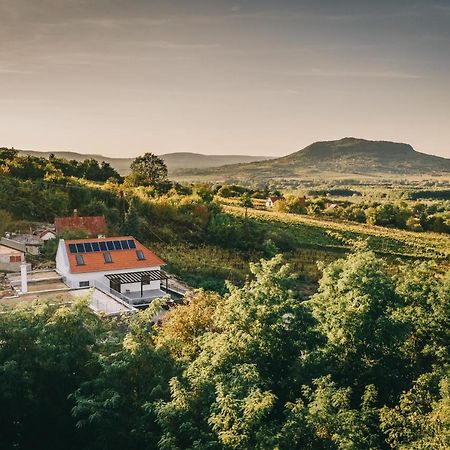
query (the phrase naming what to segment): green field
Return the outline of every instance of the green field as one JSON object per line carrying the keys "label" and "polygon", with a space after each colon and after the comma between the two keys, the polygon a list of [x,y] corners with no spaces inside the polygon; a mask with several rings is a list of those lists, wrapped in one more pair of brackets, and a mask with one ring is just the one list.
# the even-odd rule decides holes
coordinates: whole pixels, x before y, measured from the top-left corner
{"label": "green field", "polygon": [[[358,240],[366,240],[370,248],[383,255],[418,258],[431,258],[440,260],[448,263],[450,256],[450,236],[434,233],[420,233],[360,224],[335,221],[323,218],[312,218],[307,216],[252,209],[248,209],[248,218],[271,227],[273,231],[286,229],[294,232],[297,245],[322,249],[330,249],[349,248]],[[236,206],[223,206],[230,215],[244,216],[244,209]]]}

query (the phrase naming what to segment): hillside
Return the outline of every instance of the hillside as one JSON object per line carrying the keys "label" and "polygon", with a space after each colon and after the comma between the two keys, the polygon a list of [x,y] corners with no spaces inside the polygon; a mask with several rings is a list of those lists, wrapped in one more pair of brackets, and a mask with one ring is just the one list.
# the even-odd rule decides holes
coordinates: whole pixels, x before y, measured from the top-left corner
{"label": "hillside", "polygon": [[[216,167],[228,164],[248,163],[271,159],[268,157],[260,156],[238,155],[207,155],[196,153],[182,152],[164,154],[159,156],[166,162],[170,174],[179,170],[192,169],[200,169]],[[73,159],[78,161],[92,158],[101,161],[106,161],[122,175],[127,175],[130,165],[134,158],[113,158],[95,154],[82,154],[74,152],[45,152],[29,150],[20,150],[19,154],[43,157],[47,157],[52,153],[61,158],[69,159]]]}
{"label": "hillside", "polygon": [[186,170],[182,173],[176,172],[181,177],[197,177],[205,180],[243,182],[250,179],[261,181],[280,178],[339,178],[343,176],[355,178],[362,177],[381,177],[419,175],[435,175],[450,174],[450,159],[429,155],[415,151],[411,145],[384,141],[372,141],[355,138],[344,138],[336,141],[326,141],[314,143],[301,150],[281,158],[245,164],[230,165],[219,169],[197,170]]}

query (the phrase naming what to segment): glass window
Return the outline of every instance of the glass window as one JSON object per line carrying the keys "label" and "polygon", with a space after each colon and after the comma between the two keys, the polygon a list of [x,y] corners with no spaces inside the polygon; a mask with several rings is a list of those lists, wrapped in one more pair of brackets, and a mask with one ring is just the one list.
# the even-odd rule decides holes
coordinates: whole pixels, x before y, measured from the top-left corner
{"label": "glass window", "polygon": [[145,260],[145,256],[142,250],[136,250],[137,259],[140,260]]}
{"label": "glass window", "polygon": [[84,259],[83,256],[84,255],[78,254],[76,256],[76,261],[77,265],[85,265]]}
{"label": "glass window", "polygon": [[110,252],[104,252],[103,254],[105,263],[112,263],[112,257]]}
{"label": "glass window", "polygon": [[79,287],[88,287],[90,286],[90,282],[88,281],[80,281],[79,283]]}

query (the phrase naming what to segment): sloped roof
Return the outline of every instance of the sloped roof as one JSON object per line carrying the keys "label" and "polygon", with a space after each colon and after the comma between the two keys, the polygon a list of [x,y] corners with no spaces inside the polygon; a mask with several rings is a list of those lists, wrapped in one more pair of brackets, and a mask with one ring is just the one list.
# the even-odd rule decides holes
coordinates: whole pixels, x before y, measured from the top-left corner
{"label": "sloped roof", "polygon": [[61,217],[55,218],[55,225],[56,233],[59,234],[66,230],[81,229],[85,230],[94,236],[95,235],[102,234],[106,232],[107,228],[106,222],[104,216],[80,216],[74,215],[67,217]]}
{"label": "sloped roof", "polygon": [[[89,239],[65,240],[65,246],[69,261],[71,273],[83,273],[133,269],[139,269],[160,266],[166,263],[154,253],[131,236],[122,236],[116,237]],[[73,244],[96,243],[118,241],[129,241],[131,240],[135,242],[135,248],[116,250],[107,250],[111,254],[112,262],[106,264],[104,256],[105,251],[97,251],[78,253],[72,253],[69,246]],[[76,259],[76,254],[82,254],[85,265],[78,265]],[[138,260],[137,253],[138,250],[143,251],[144,259]]]}

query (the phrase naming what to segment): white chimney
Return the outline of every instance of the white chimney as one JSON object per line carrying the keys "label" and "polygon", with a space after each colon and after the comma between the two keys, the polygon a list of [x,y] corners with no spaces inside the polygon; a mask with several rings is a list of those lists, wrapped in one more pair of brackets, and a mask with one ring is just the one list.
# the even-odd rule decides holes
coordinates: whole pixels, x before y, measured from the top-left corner
{"label": "white chimney", "polygon": [[22,294],[24,294],[28,292],[27,275],[27,264],[24,262],[22,262],[21,267],[21,290]]}

